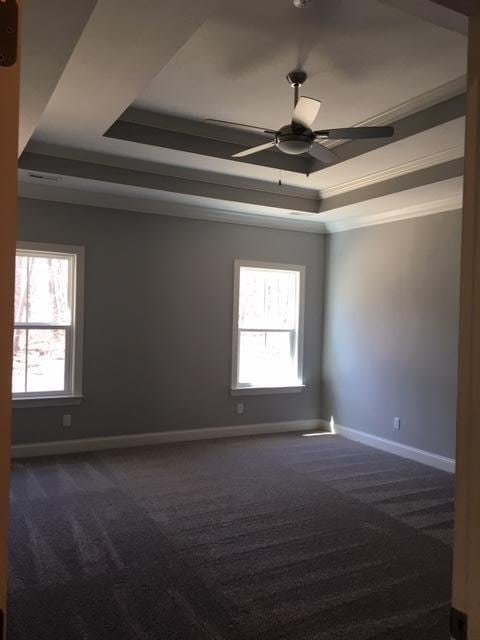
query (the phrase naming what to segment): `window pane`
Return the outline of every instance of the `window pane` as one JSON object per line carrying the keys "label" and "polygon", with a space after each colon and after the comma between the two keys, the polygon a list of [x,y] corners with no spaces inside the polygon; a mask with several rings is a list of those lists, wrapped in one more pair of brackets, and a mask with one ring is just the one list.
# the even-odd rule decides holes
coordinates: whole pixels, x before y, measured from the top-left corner
{"label": "window pane", "polygon": [[33,392],[64,391],[65,381],[66,333],[64,329],[43,329],[39,330],[28,330],[28,338],[27,387],[26,392]]}
{"label": "window pane", "polygon": [[29,263],[28,309],[27,316],[27,322],[34,323],[71,324],[71,313],[69,297],[69,267],[70,259],[62,257],[35,257],[28,257]]}
{"label": "window pane", "polygon": [[239,383],[257,386],[279,386],[296,383],[296,375],[291,353],[291,332],[262,332],[240,331],[239,374]]}
{"label": "window pane", "polygon": [[239,328],[262,329],[294,329],[297,321],[298,298],[297,293],[299,278],[299,273],[291,271],[260,269],[241,266],[240,273]]}
{"label": "window pane", "polygon": [[25,376],[26,354],[26,330],[20,330],[16,329],[14,332],[13,349],[13,361],[12,384],[12,393],[20,393],[25,392]]}
{"label": "window pane", "polygon": [[16,259],[15,288],[15,309],[14,322],[26,322],[27,315],[27,280],[28,258],[25,256],[17,256]]}

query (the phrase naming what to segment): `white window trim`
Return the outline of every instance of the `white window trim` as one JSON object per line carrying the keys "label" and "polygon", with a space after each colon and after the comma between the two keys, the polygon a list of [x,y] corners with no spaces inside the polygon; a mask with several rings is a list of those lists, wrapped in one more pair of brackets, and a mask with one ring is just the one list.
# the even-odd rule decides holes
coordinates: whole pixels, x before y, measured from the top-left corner
{"label": "white window trim", "polygon": [[[291,393],[300,393],[305,387],[303,380],[304,327],[305,299],[305,266],[240,259],[235,259],[234,265],[233,310],[232,351],[231,386],[231,395],[235,396],[246,395],[267,395]],[[299,281],[299,309],[297,331],[298,338],[297,345],[297,378],[302,383],[289,386],[255,386],[238,383],[239,328],[238,324],[239,306],[240,267],[247,267],[264,269],[298,271],[300,276]]]}
{"label": "white window trim", "polygon": [[82,399],[83,357],[84,298],[85,251],[83,246],[48,243],[18,241],[16,250],[32,252],[36,251],[62,255],[75,256],[75,277],[72,281],[72,299],[73,305],[72,314],[71,337],[74,346],[70,350],[72,360],[68,364],[67,375],[70,381],[70,393],[59,394],[59,392],[37,392],[17,394],[12,394],[13,408],[39,407],[43,406],[80,404]]}

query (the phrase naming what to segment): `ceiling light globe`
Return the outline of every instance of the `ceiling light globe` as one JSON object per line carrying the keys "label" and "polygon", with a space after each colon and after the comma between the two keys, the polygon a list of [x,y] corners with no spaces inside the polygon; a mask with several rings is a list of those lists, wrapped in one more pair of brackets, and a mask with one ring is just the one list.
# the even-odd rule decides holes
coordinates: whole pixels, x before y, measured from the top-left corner
{"label": "ceiling light globe", "polygon": [[291,155],[299,155],[308,151],[312,143],[312,141],[300,137],[296,138],[291,138],[278,140],[277,145],[280,150],[285,153]]}

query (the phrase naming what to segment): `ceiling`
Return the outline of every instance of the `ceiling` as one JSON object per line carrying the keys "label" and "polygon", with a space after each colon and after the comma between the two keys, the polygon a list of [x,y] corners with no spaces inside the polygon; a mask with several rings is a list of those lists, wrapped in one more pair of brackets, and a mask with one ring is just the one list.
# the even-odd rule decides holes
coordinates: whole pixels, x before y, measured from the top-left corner
{"label": "ceiling", "polygon": [[[131,210],[321,231],[342,229],[460,207],[463,166],[466,54],[466,19],[426,0],[313,0],[309,9],[297,10],[291,0],[120,0],[25,0],[23,21],[19,190],[22,196]],[[231,159],[232,152],[269,140],[264,133],[206,123],[207,118],[231,120],[276,129],[289,122],[293,105],[292,90],[285,77],[289,71],[302,68],[309,74],[301,93],[323,101],[315,128],[394,123],[396,134],[392,140],[329,143],[339,160],[329,167],[301,156],[287,156],[276,150],[239,160]]]}

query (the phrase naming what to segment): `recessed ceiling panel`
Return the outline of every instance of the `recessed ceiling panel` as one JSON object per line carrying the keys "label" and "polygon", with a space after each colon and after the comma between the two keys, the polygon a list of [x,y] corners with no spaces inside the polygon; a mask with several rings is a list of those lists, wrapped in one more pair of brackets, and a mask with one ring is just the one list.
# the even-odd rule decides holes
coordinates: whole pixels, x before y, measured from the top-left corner
{"label": "recessed ceiling panel", "polygon": [[462,35],[442,28],[373,0],[313,0],[311,7],[303,10],[295,9],[291,0],[242,0],[242,2],[224,2],[171,60],[134,103],[136,107],[198,119],[211,117],[245,122],[264,127],[277,128],[288,122],[292,108],[292,91],[285,79],[286,72],[303,67],[309,76],[302,93],[322,100],[322,108],[315,124],[323,128],[353,125],[465,74],[466,38]]}

